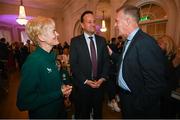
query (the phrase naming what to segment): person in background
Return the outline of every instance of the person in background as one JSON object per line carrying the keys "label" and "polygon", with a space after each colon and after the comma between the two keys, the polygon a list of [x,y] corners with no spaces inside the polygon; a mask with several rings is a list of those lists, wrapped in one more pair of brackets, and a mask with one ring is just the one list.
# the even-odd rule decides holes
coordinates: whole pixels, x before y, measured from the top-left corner
{"label": "person in background", "polygon": [[168,86],[166,90],[164,95],[161,98],[161,117],[164,118],[175,118],[175,110],[174,101],[172,97],[171,96],[171,92],[177,88],[178,86],[178,80],[175,73],[175,66],[173,65],[173,61],[176,55],[176,48],[175,44],[173,40],[170,36],[164,35],[160,37],[157,41],[159,45],[163,51],[165,56],[166,56],[167,70],[167,80]]}
{"label": "person in background", "polygon": [[117,45],[116,43],[117,47],[117,50],[120,55],[122,52],[123,47],[124,43],[124,41],[122,37],[123,36],[118,36],[117,41]]}
{"label": "person in background", "polygon": [[70,45],[65,41],[63,45],[63,49],[68,48],[69,50]]}
{"label": "person in background", "polygon": [[69,63],[69,48],[64,48],[63,50],[63,54],[61,55],[62,59],[61,57],[63,63],[66,65],[70,64]]}
{"label": "person in background", "polygon": [[[116,63],[112,60],[110,58],[109,78],[107,82],[105,83],[105,87],[108,94],[108,106],[113,110],[117,112],[120,112],[120,109],[118,105],[119,99],[115,99],[118,98],[119,98],[119,96],[115,94],[119,93],[117,92],[118,90],[116,79],[117,77],[117,63]],[[118,53],[118,50],[116,44],[116,38],[112,38],[111,40],[111,44],[109,44],[109,46],[114,53]]]}
{"label": "person in background", "polygon": [[[178,86],[176,90],[175,89],[176,93],[179,92],[180,92],[180,47],[178,47],[176,53],[176,55],[173,61],[173,64],[175,68],[175,74],[178,81]],[[175,112],[176,114],[175,113],[176,118],[180,118],[180,102],[177,98],[174,103],[175,108]]]}
{"label": "person in background", "polygon": [[119,31],[119,35],[126,39],[123,47],[122,54],[120,58],[116,55],[109,49],[109,53],[114,60],[120,61],[119,66],[118,80],[118,84],[120,89],[120,99],[122,114],[123,118],[152,118],[160,118],[160,98],[165,90],[167,85],[165,76],[166,72],[165,56],[160,48],[157,43],[155,39],[140,29],[138,23],[140,18],[139,9],[132,5],[125,5],[117,9],[116,19],[115,26]]}
{"label": "person in background", "polygon": [[8,60],[8,56],[9,52],[8,47],[6,43],[6,39],[5,38],[1,38],[0,41],[0,60],[4,60],[7,61]]}
{"label": "person in background", "polygon": [[[66,66],[64,66],[64,64],[60,61],[62,60],[58,60],[57,58],[56,63],[58,67],[58,69],[60,73],[60,77],[63,82],[64,85],[71,85],[72,84],[69,73],[66,68]],[[71,95],[67,97],[66,97],[64,101],[65,108],[68,109],[71,107]]]}
{"label": "person in background", "polygon": [[58,37],[60,35],[56,32],[55,27],[55,23],[52,18],[40,17],[36,17],[30,20],[29,20],[25,28],[27,33],[29,37],[34,43],[37,47],[35,51],[30,54],[25,62],[22,67],[21,72],[21,79],[17,95],[17,100],[16,104],[20,111],[28,110],[29,118],[32,119],[39,118],[43,119],[47,118],[51,119],[56,118],[66,119],[66,113],[64,107],[64,96],[65,98],[70,95],[72,88],[72,86],[67,85],[63,85],[62,79],[60,77],[60,72],[59,74],[58,68],[56,64],[56,56],[52,51],[53,46],[59,44]]}
{"label": "person in background", "polygon": [[80,20],[81,22],[81,26],[83,29],[83,34],[75,37],[71,39],[70,50],[70,65],[72,73],[73,78],[72,79],[72,84],[73,82],[75,92],[74,93],[76,98],[74,98],[75,100],[75,119],[90,119],[90,115],[91,111],[93,114],[92,118],[97,119],[101,119],[102,117],[102,112],[103,90],[103,82],[107,81],[108,75],[109,61],[108,50],[107,52],[106,42],[104,38],[95,34],[96,30],[95,23],[95,18],[92,11],[85,11],[81,16]]}
{"label": "person in background", "polygon": [[118,52],[117,45],[116,46],[117,41],[115,37],[114,37],[112,38],[111,39],[111,44],[110,42],[109,46],[112,50],[113,52],[117,53]]}
{"label": "person in background", "polygon": [[180,47],[178,47],[176,51],[176,55],[174,59],[173,60],[173,65],[176,69],[179,65],[180,67]]}
{"label": "person in background", "polygon": [[63,54],[63,48],[60,42],[57,46],[59,53],[59,55]]}
{"label": "person in background", "polygon": [[28,39],[26,43],[26,45],[28,48],[28,52],[29,54],[33,52],[36,48],[36,47],[33,42],[32,42]]}
{"label": "person in background", "polygon": [[105,84],[105,88],[107,92],[108,96],[108,105],[113,111],[120,112],[120,107],[119,109],[118,102],[120,101],[118,93],[118,88],[116,80],[117,76],[117,65],[114,61],[110,59],[109,78]]}
{"label": "person in background", "polygon": [[69,49],[68,48],[64,48],[63,50],[63,54],[57,56],[57,59],[60,60],[61,63],[63,68],[67,70],[69,73],[70,74],[71,73],[70,70],[69,57]]}
{"label": "person in background", "polygon": [[8,71],[7,66],[9,55],[10,52],[6,43],[6,39],[4,37],[0,39],[0,68],[2,71],[3,77],[5,74],[5,78],[7,78],[7,69]]}
{"label": "person in background", "polygon": [[173,64],[176,70],[175,69],[176,75],[176,76],[178,79],[178,85],[180,88],[180,47],[178,47],[177,50],[176,55],[173,61]]}
{"label": "person in background", "polygon": [[30,55],[31,51],[31,44],[29,38],[26,43],[26,47],[28,48],[28,52]]}
{"label": "person in background", "polygon": [[28,51],[28,47],[23,44],[23,42],[21,42],[20,45],[20,50],[19,48],[20,52],[20,59],[19,66],[20,70],[22,66],[23,65],[27,58],[30,53]]}

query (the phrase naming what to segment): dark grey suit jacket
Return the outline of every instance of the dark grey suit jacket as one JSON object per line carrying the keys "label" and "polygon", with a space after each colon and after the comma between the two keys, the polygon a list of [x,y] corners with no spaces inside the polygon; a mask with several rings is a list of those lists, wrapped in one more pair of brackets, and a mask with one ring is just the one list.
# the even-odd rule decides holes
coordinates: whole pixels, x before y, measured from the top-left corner
{"label": "dark grey suit jacket", "polygon": [[[166,87],[166,80],[165,76],[166,72],[165,57],[162,51],[156,42],[156,40],[147,34],[145,33],[140,29],[135,35],[124,57],[123,64],[123,77],[126,83],[130,89],[132,93],[133,97],[133,101],[132,103],[135,108],[138,109],[143,112],[149,108],[150,108],[159,101],[159,99],[162,93]],[[117,60],[117,56],[113,53],[112,57]],[[121,62],[120,60],[119,63]]]}
{"label": "dark grey suit jacket", "polygon": [[[88,48],[85,38],[83,33],[82,35],[75,37],[71,39],[70,50],[70,64],[72,72],[73,78],[73,82],[76,87],[83,89],[89,87],[86,85],[84,85],[85,80],[91,80],[92,78],[92,65],[90,56]],[[103,78],[107,79],[109,64],[109,60],[108,53],[105,40],[103,37],[96,35],[95,36],[97,49],[98,69],[97,77],[98,79],[103,77]]]}

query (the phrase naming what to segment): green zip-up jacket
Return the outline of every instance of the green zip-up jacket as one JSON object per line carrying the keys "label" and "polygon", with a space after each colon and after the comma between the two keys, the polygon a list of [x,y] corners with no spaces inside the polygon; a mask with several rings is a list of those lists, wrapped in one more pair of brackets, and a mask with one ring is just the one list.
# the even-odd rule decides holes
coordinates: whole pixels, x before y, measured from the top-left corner
{"label": "green zip-up jacket", "polygon": [[39,117],[40,116],[44,114],[48,116],[49,113],[51,117],[53,111],[55,115],[58,114],[63,103],[63,95],[61,91],[62,80],[61,80],[59,72],[55,62],[56,55],[52,52],[49,53],[45,51],[42,48],[38,47],[37,48],[32,54],[30,54],[23,66],[21,72],[21,79],[17,97],[17,107],[21,110],[26,110],[30,111],[38,116],[40,113]]}

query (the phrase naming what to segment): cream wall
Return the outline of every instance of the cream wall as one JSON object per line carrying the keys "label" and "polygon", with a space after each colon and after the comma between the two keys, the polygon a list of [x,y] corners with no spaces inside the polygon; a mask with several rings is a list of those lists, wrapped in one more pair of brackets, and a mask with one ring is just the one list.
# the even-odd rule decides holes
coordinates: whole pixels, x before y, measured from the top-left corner
{"label": "cream wall", "polygon": [[126,0],[125,4],[130,4],[134,5],[139,6],[146,3],[152,3],[156,4],[160,6],[166,11],[168,19],[168,21],[166,29],[166,34],[170,35],[174,40],[177,45],[180,46],[180,22],[179,24],[180,16],[180,1],[178,0]]}
{"label": "cream wall", "polygon": [[116,9],[117,9],[123,5],[126,1],[127,0],[111,0],[111,7],[112,11],[111,9],[112,12],[110,17],[111,19],[111,29],[110,27],[111,31],[110,35],[111,37],[110,38],[114,37],[118,37],[118,32],[117,34],[114,27],[116,14]]}
{"label": "cream wall", "polygon": [[176,18],[177,18],[176,27],[176,38],[177,42],[176,42],[179,47],[180,47],[180,21],[179,23],[180,19],[180,0],[175,0],[175,4],[177,9],[177,13]]}
{"label": "cream wall", "polygon": [[[60,31],[61,31],[60,34],[60,40],[62,44],[65,41],[69,42],[72,37],[73,37],[73,29],[76,22],[79,18],[79,15],[82,13],[80,12],[84,10],[88,7],[87,6],[84,1],[84,4],[83,2],[79,3],[78,0],[76,3],[72,2],[64,8],[63,9],[64,12],[61,13],[63,17],[59,17],[57,20],[59,24],[57,29]],[[85,1],[87,0],[83,0]],[[76,4],[77,3],[79,4]]]}
{"label": "cream wall", "polygon": [[69,44],[72,37],[73,37],[73,33],[76,22],[80,19],[81,14],[86,10],[93,10],[91,11],[95,12],[95,8],[98,0],[74,0],[72,1],[62,9],[63,13],[62,11],[62,17],[59,17],[58,19],[58,23],[61,23],[58,26],[58,30],[61,31],[60,38],[61,43],[64,43],[62,42],[67,41]]}
{"label": "cream wall", "polygon": [[[70,40],[73,36],[73,33],[76,22],[79,20],[81,14],[86,10],[92,10],[95,14],[96,12],[97,6],[100,0],[70,0],[63,8],[55,11],[51,10],[52,11],[41,9],[37,9],[25,6],[27,16],[44,16],[51,17],[55,19],[57,28],[56,29],[60,34],[59,39],[62,44],[65,40],[66,41],[70,44]],[[142,4],[151,2],[160,6],[165,10],[168,16],[167,30],[167,34],[168,34],[175,39],[176,44],[180,46],[180,0],[109,0],[110,2],[110,8],[109,8],[111,12],[110,16],[108,16],[110,19],[110,25],[109,36],[110,38],[119,36],[118,35],[118,33],[115,33],[114,25],[116,12],[115,12],[117,8],[118,8],[124,4],[132,4],[137,6],[142,5]],[[0,15],[5,14],[18,14],[18,6],[14,5],[6,4],[2,4],[1,2],[0,7]],[[17,28],[18,30],[19,26],[15,25],[11,25],[7,24],[8,27],[14,29],[12,30],[13,32],[14,40],[18,40]],[[1,26],[3,24],[1,23],[0,23]]]}

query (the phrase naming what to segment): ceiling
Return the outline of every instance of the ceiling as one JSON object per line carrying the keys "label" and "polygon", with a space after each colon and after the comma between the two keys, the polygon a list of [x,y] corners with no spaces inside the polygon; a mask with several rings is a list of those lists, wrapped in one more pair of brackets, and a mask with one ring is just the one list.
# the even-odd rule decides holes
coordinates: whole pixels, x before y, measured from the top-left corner
{"label": "ceiling", "polygon": [[[62,8],[63,6],[67,4],[70,0],[23,0],[23,5],[26,6],[35,8],[48,9],[54,10]],[[21,0],[0,0],[0,3],[4,3],[9,4],[19,5],[21,4]]]}
{"label": "ceiling", "polygon": [[[65,8],[64,7],[74,1],[72,0],[24,0],[22,1],[24,6],[26,7],[30,7],[34,8],[50,10],[55,11],[61,9]],[[108,18],[111,15],[110,6],[109,0],[100,0],[98,4],[97,5],[96,13],[96,17],[102,19],[103,13],[104,10],[104,18]],[[15,20],[17,17],[17,15],[10,15],[12,16],[6,15],[0,15],[0,22],[2,21],[6,23],[13,23],[10,21],[13,21],[14,24],[16,24]],[[0,4],[7,4],[18,5],[18,7],[21,3],[21,0],[0,0]],[[8,19],[12,19],[12,20],[8,20]]]}
{"label": "ceiling", "polygon": [[[45,9],[49,10],[48,9],[53,11],[53,10],[55,11],[62,8],[67,4],[72,1],[70,0],[24,0],[22,1],[24,6],[41,9]],[[11,24],[17,24],[16,19],[19,16],[15,15],[0,15],[0,22]],[[6,4],[19,5],[21,4],[21,0],[0,0],[0,4],[3,4],[1,3]],[[28,16],[27,15],[27,19],[29,19],[32,17]]]}

